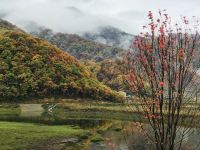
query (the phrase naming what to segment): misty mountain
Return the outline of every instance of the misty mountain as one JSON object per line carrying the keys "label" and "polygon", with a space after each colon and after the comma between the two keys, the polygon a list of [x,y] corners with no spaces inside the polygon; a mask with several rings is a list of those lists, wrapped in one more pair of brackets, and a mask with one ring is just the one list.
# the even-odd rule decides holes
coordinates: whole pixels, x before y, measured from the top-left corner
{"label": "misty mountain", "polygon": [[105,45],[91,40],[86,39],[75,34],[59,33],[54,32],[50,29],[49,29],[41,27],[36,30],[30,33],[40,38],[44,39],[48,41],[52,44],[55,45],[61,49],[68,52],[69,53],[75,57],[80,60],[90,60],[99,62],[100,61],[107,59],[112,59],[120,57],[124,56],[123,55],[126,51],[123,49]]}
{"label": "misty mountain", "polygon": [[8,29],[9,30],[13,30],[17,31],[24,32],[23,30],[19,28],[15,25],[14,25],[11,23],[7,21],[0,18],[0,28]]}
{"label": "misty mountain", "polygon": [[92,40],[96,42],[102,43],[110,46],[117,47],[125,49],[128,49],[131,44],[132,41],[134,37],[134,35],[130,34],[120,30],[120,29],[114,27],[108,26],[104,27],[101,27],[99,28],[95,31],[87,32],[82,35],[85,39]]}

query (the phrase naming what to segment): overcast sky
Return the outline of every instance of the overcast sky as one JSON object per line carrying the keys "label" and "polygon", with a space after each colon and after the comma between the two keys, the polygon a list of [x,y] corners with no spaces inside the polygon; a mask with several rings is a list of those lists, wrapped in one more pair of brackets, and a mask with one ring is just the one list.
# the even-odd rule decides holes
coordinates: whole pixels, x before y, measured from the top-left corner
{"label": "overcast sky", "polygon": [[32,25],[35,23],[52,29],[58,31],[73,33],[83,32],[93,30],[100,26],[104,26],[108,25],[117,27],[127,32],[136,34],[139,32],[139,28],[146,22],[147,14],[148,10],[156,11],[159,9],[167,9],[168,13],[174,18],[179,18],[181,15],[194,16],[200,17],[200,0],[0,0],[0,16],[5,19],[23,28],[27,26],[27,22]]}

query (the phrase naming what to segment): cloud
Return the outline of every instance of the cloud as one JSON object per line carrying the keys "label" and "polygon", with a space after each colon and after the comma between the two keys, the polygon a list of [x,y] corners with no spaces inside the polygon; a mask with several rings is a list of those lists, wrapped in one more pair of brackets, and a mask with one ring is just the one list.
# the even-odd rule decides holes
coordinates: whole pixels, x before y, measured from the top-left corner
{"label": "cloud", "polygon": [[98,27],[107,25],[114,26],[120,28],[125,31],[132,33],[137,33],[140,26],[142,26],[145,22],[146,13],[150,10],[156,11],[159,9],[167,9],[169,13],[172,17],[177,18],[181,15],[185,14],[189,16],[200,15],[200,12],[198,7],[200,3],[198,0],[190,0],[192,1],[184,0],[161,0],[157,1],[143,0],[137,1],[139,0],[0,0],[0,17],[8,20],[22,28],[30,27],[30,23],[34,22],[39,25],[44,26],[51,28],[56,31],[59,31],[73,33],[86,32],[84,31],[94,30]]}

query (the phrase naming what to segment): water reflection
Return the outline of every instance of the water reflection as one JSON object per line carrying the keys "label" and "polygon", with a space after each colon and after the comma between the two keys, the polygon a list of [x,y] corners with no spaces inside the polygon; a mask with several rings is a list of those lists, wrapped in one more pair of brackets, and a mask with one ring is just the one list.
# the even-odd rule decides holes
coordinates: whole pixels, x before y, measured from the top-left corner
{"label": "water reflection", "polygon": [[[18,106],[20,111],[15,111],[16,107],[12,107],[11,111],[0,115],[0,120],[10,121],[38,123],[42,123],[52,125],[69,125],[78,126],[84,129],[89,129],[93,132],[91,136],[87,137],[90,144],[88,144],[87,150],[155,150],[154,146],[150,143],[145,135],[140,130],[135,123],[135,120],[129,121],[124,121],[131,117],[126,114],[122,114],[118,113],[112,114],[108,112],[81,112],[69,111],[61,109],[55,109],[57,104],[48,104],[44,105],[38,104],[21,104]],[[183,142],[183,146],[182,150],[200,150],[200,148],[196,147],[200,140],[200,129],[193,129],[192,131],[187,133],[185,138]],[[93,142],[89,139],[96,134],[102,135],[103,141]],[[144,125],[148,132],[150,127],[148,125]],[[184,131],[185,128],[180,128],[180,131]],[[10,109],[7,105],[4,109]],[[176,139],[179,140],[179,134]],[[116,118],[120,116],[122,119]]]}
{"label": "water reflection", "polygon": [[[135,124],[134,122],[118,122],[117,124],[113,124],[112,127],[103,134],[104,140],[105,138],[104,142],[98,143],[91,143],[91,145],[89,149],[88,150],[115,150],[155,150],[154,146],[143,133]],[[182,144],[181,150],[200,150],[200,145],[199,147],[200,141],[200,129],[193,129],[188,132],[187,133],[183,141],[183,146]],[[180,133],[178,133],[176,141],[177,143],[180,139]],[[150,132],[150,127],[147,125],[145,125],[148,132]],[[116,125],[118,129],[120,125],[121,129],[122,128],[120,131],[116,131]],[[185,131],[185,128],[182,127],[180,131]],[[178,150],[178,147],[174,148]]]}
{"label": "water reflection", "polygon": [[34,117],[41,116],[44,111],[44,107],[43,109],[42,104],[20,104],[19,107],[20,105],[20,109],[21,111],[20,116],[25,117]]}
{"label": "water reflection", "polygon": [[[119,123],[114,123],[111,128],[104,133],[103,136],[105,140],[101,143],[92,143],[90,148],[88,149],[91,150],[114,150],[153,150],[154,148],[148,141],[135,125],[135,123],[131,122],[117,122]],[[117,129],[121,128],[121,130],[120,131]]]}

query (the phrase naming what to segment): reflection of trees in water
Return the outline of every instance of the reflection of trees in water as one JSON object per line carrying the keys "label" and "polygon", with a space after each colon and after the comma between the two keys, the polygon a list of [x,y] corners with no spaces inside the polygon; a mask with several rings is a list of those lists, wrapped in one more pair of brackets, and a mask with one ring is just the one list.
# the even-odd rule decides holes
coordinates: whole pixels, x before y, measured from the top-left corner
{"label": "reflection of trees in water", "polygon": [[67,125],[80,126],[82,128],[92,128],[103,125],[108,121],[102,120],[94,119],[74,118],[66,118],[53,113],[51,114],[47,113],[49,112],[44,112],[42,115],[43,121],[49,122],[49,124],[58,125]]}
{"label": "reflection of trees in water", "polygon": [[[143,130],[139,127],[138,126],[137,122],[129,122],[123,124],[123,132],[124,138],[126,142],[127,146],[127,150],[153,150],[155,149],[155,145],[151,143],[149,139],[144,135],[146,135]],[[196,150],[200,149],[200,129],[198,128],[193,128],[193,129],[186,133],[184,133],[185,135],[183,141],[183,147],[180,149],[183,150]],[[181,139],[182,139],[183,132],[185,132],[185,128],[183,127],[179,127],[179,129],[177,133],[176,142],[177,142]],[[153,134],[152,130],[148,124],[144,125],[143,125],[146,131],[150,133],[148,134]],[[177,150],[177,147],[176,148]]]}
{"label": "reflection of trees in water", "polygon": [[[181,150],[199,150],[200,148],[200,129],[198,128],[194,128],[189,131],[190,132],[185,133],[185,135],[183,141],[183,145]],[[180,140],[181,137],[180,137],[183,133],[185,131],[184,127],[180,127],[178,134],[177,132],[177,136],[176,140]]]}
{"label": "reflection of trees in water", "polygon": [[[127,145],[127,150],[154,150],[155,148],[153,144],[149,142],[147,137],[146,137],[141,129],[140,127],[139,129],[137,122],[125,122],[127,123],[122,123],[123,128],[122,132],[124,137],[125,144]],[[148,130],[149,130],[149,126],[145,124],[144,123],[144,128]]]}
{"label": "reflection of trees in water", "polygon": [[118,123],[113,123],[111,128],[104,132],[103,136],[105,140],[105,144],[106,148],[104,149],[117,150],[141,150],[145,149],[146,150],[148,148],[149,150],[149,145],[147,141],[144,137],[138,130],[133,122],[116,122]]}

